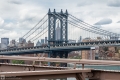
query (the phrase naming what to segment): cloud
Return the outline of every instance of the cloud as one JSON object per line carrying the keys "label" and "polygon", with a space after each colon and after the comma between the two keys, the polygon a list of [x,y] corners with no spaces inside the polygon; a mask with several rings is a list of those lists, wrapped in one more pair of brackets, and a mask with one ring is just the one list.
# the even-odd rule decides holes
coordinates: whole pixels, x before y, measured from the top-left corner
{"label": "cloud", "polygon": [[120,28],[120,24],[119,24],[115,22],[112,23],[107,25],[102,25],[102,27],[101,28],[108,31],[120,34],[120,30],[119,32]]}
{"label": "cloud", "polygon": [[120,21],[116,22],[119,23],[120,23]]}
{"label": "cloud", "polygon": [[112,22],[112,20],[108,18],[105,18],[101,20],[94,24],[96,25],[100,25],[111,24]]}
{"label": "cloud", "polygon": [[79,7],[89,5],[91,5],[91,2],[87,1],[82,1],[76,5]]}
{"label": "cloud", "polygon": [[106,4],[109,6],[114,7],[120,7],[120,0],[108,0],[110,1]]}
{"label": "cloud", "polygon": [[11,0],[13,1],[9,1],[9,3],[15,4],[19,4],[17,5],[21,4],[22,4],[22,3],[16,0]]}
{"label": "cloud", "polygon": [[101,28],[103,26],[99,25],[93,25],[96,27]]}
{"label": "cloud", "polygon": [[[107,0],[91,0],[93,1],[87,0],[0,0],[0,32],[1,30],[0,34],[1,35],[0,37],[5,37],[14,38],[14,39],[18,38],[22,36],[26,33],[36,24],[37,24],[40,19],[46,14],[47,14],[49,8],[50,8],[52,12],[55,7],[56,11],[56,12],[60,12],[60,11],[62,8],[64,13],[67,8],[69,14],[71,14],[76,17],[90,24],[94,24],[95,22],[100,20],[101,19],[111,18],[109,20],[102,22],[103,24],[101,25],[104,26],[108,26],[113,24],[114,25],[114,21],[116,23],[119,19],[120,13],[117,7],[113,7],[109,8],[110,7],[106,6],[107,3],[108,5]],[[78,37],[79,36],[74,36],[75,33],[71,34],[73,33],[69,33],[72,35],[77,38],[74,39],[77,39]],[[99,25],[98,25],[96,26],[101,28],[101,26]],[[104,24],[108,24],[109,22],[109,25],[103,25]],[[76,33],[77,29],[75,29],[75,31]],[[119,23],[118,26],[120,25]],[[110,24],[111,22],[112,24]],[[106,27],[102,27],[104,28]],[[70,30],[69,32],[71,32]],[[79,30],[78,32],[80,32]],[[110,2],[109,3],[110,5]],[[110,20],[111,19],[113,20]],[[12,35],[9,35],[10,34]],[[12,36],[13,35],[15,36]]]}
{"label": "cloud", "polygon": [[[11,39],[14,39],[18,37],[18,36],[22,36],[15,31],[13,31],[1,29],[0,30],[1,37],[7,37]],[[4,34],[3,35],[3,33],[4,33]]]}
{"label": "cloud", "polygon": [[0,27],[4,22],[4,21],[1,17],[0,20]]}

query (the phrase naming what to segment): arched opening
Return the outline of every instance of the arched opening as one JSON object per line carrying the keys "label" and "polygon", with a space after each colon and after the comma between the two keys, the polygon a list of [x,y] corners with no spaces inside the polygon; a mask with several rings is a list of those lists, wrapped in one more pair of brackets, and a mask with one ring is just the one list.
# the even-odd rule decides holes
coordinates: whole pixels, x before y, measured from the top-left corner
{"label": "arched opening", "polygon": [[60,39],[61,41],[61,27],[60,20],[58,18],[56,21],[55,34],[55,40],[59,41]]}

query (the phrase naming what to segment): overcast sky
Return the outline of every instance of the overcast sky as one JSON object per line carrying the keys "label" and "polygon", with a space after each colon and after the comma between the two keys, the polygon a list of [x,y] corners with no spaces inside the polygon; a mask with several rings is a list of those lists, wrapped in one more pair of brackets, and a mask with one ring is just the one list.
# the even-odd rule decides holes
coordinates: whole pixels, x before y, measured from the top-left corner
{"label": "overcast sky", "polygon": [[67,9],[69,13],[86,22],[90,24],[95,25],[101,28],[111,31],[120,33],[120,0],[0,0],[0,37],[8,37],[11,39],[17,39],[22,36],[36,24],[48,11],[49,7],[52,11],[55,7],[56,11],[60,11],[62,8],[64,12]]}

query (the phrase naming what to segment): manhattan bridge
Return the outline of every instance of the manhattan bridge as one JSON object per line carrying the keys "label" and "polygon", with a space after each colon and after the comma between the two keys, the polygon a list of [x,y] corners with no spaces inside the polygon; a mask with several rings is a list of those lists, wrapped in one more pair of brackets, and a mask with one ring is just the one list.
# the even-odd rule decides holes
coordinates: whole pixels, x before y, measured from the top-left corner
{"label": "manhattan bridge", "polygon": [[[43,46],[28,47],[22,48],[10,49],[6,50],[2,50],[0,51],[0,55],[18,55],[25,54],[44,53],[48,53],[48,56],[51,57],[55,58],[58,56],[61,58],[67,58],[69,53],[73,51],[87,50],[91,50],[93,47],[98,46],[119,46],[120,44],[120,39],[119,41],[120,35],[120,34],[111,32],[106,30],[104,30],[98,27],[96,27],[85,22],[79,19],[73,15],[70,14],[67,10],[64,12],[61,10],[60,12],[56,12],[55,8],[53,12],[49,9],[48,13],[30,30],[23,36],[23,38],[29,41],[35,42],[42,38],[47,37],[48,37],[47,44]],[[75,40],[79,38],[81,35],[82,37],[83,38],[87,40],[85,40],[72,43],[69,43],[69,40]]]}

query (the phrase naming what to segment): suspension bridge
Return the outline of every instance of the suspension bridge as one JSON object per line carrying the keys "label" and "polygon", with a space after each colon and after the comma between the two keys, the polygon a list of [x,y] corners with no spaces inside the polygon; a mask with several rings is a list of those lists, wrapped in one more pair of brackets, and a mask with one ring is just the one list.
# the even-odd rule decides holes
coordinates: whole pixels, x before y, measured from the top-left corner
{"label": "suspension bridge", "polygon": [[[23,36],[23,38],[29,41],[31,41],[33,42],[45,37],[49,37],[48,38],[47,44],[43,46],[39,46],[24,48],[18,48],[6,50],[0,50],[0,55],[13,55],[28,54],[41,53],[46,52],[49,54],[49,58],[52,55],[56,55],[53,57],[56,57],[58,53],[60,57],[63,57],[63,54],[65,54],[67,59],[67,57],[68,53],[72,51],[83,50],[89,50],[92,48],[90,47],[101,46],[119,46],[120,44],[120,39],[119,41],[120,34],[116,33],[115,33],[108,31],[102,29],[91,25],[81,20],[70,14],[69,14],[67,10],[64,12],[61,10],[60,12],[56,12],[54,8],[54,10],[52,13],[50,9],[49,9],[48,13],[30,30]],[[76,42],[72,43],[69,42],[69,40],[75,40],[81,36],[83,39],[83,41]]]}
{"label": "suspension bridge", "polygon": [[[0,59],[19,60],[33,61],[38,61],[43,62],[41,61],[51,62],[70,63],[74,63],[74,68],[62,67],[53,67],[54,65],[51,67],[36,66],[35,64],[31,65],[18,65],[7,63],[0,63],[0,74],[2,79],[5,79],[5,77],[10,79],[10,76],[22,77],[22,80],[28,80],[47,78],[56,78],[60,77],[61,78],[72,77],[76,77],[77,80],[85,80],[85,78],[89,78],[89,80],[108,80],[106,79],[113,80],[119,80],[119,76],[120,72],[118,71],[110,71],[102,70],[88,69],[84,68],[84,64],[88,64],[93,65],[93,64],[100,65],[115,65],[119,66],[120,62],[118,61],[111,61],[87,60],[83,60],[77,59],[79,60],[71,59],[60,59],[64,57],[67,58],[69,53],[73,51],[85,50],[89,50],[94,49],[95,46],[119,46],[120,44],[120,34],[108,31],[89,24],[81,20],[70,14],[67,10],[64,13],[61,9],[61,11],[56,13],[55,8],[53,12],[49,9],[48,13],[30,30],[23,36],[23,38],[29,41],[36,42],[36,41],[45,37],[48,37],[47,43],[43,46],[27,47],[10,49],[4,50],[0,50]],[[51,58],[39,57],[32,57],[14,56],[7,56],[9,55],[13,55],[32,54],[36,54],[39,53],[48,53],[48,57],[50,57]],[[79,38],[81,36],[83,38],[81,41],[75,42],[69,42],[69,40],[75,40]],[[78,69],[76,68],[76,64],[82,64],[82,69]],[[61,58],[56,58],[58,56]]]}

